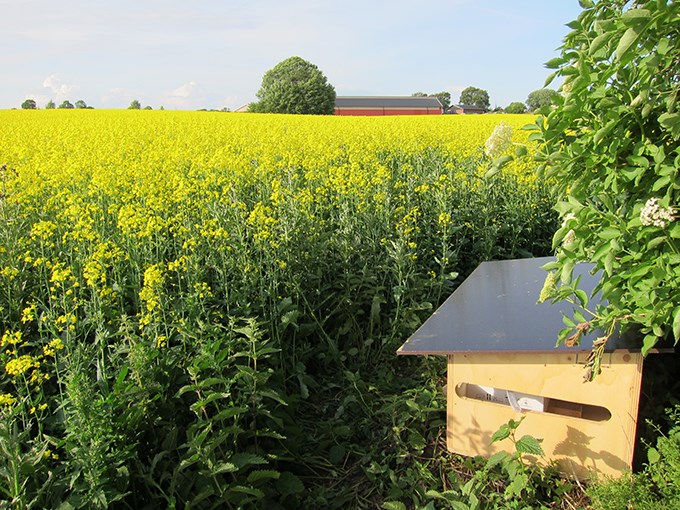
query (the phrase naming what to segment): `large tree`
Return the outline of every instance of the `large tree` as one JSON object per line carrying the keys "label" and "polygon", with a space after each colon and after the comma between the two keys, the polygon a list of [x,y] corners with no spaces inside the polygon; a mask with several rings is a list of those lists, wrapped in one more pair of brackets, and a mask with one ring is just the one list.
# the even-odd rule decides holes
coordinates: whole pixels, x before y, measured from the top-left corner
{"label": "large tree", "polygon": [[459,102],[461,105],[476,106],[480,108],[489,109],[490,103],[488,91],[471,86],[462,91],[460,97]]}
{"label": "large tree", "polygon": [[36,101],[32,99],[27,99],[22,103],[21,108],[24,109],[36,109],[37,107]]}
{"label": "large tree", "polygon": [[510,103],[505,109],[505,112],[509,114],[521,114],[526,112],[527,108],[526,104],[518,101]]}
{"label": "large tree", "polygon": [[57,107],[60,109],[73,109],[74,107],[74,106],[69,100],[65,100]]}
{"label": "large tree", "polygon": [[543,107],[551,104],[552,98],[556,92],[556,91],[550,88],[545,88],[537,90],[530,93],[528,97],[526,102],[528,106],[531,111],[535,111]]}
{"label": "large tree", "polygon": [[313,64],[297,56],[293,56],[279,63],[273,68],[264,74],[261,86],[257,94],[259,101],[250,105],[249,111],[274,113],[313,114],[334,114],[336,92],[323,73]]}

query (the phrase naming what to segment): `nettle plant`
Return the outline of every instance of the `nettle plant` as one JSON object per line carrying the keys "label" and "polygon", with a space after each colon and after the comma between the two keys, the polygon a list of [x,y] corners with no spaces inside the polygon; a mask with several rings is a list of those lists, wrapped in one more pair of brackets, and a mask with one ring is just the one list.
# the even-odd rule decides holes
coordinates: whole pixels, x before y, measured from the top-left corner
{"label": "nettle plant", "polygon": [[[641,351],[646,354],[662,340],[676,344],[680,338],[680,223],[679,219],[680,116],[676,105],[680,88],[680,2],[660,0],[609,0],[597,2],[580,0],[583,10],[577,19],[567,25],[573,30],[565,37],[560,56],[545,65],[555,70],[545,85],[560,76],[564,81],[550,108],[541,111],[530,138],[539,142],[539,174],[552,181],[562,222],[552,241],[557,260],[544,267],[550,271],[541,299],[571,300],[581,306],[573,318],[564,318],[568,326],[559,335],[558,343],[577,344],[586,331],[598,329],[606,333],[595,341],[585,379],[590,380],[599,373],[601,356],[608,340],[615,332],[632,331],[639,335]],[[603,278],[594,292],[601,292],[604,304],[593,309],[588,306],[589,296],[579,288],[579,280],[571,277],[574,266],[581,261],[594,263]]]}

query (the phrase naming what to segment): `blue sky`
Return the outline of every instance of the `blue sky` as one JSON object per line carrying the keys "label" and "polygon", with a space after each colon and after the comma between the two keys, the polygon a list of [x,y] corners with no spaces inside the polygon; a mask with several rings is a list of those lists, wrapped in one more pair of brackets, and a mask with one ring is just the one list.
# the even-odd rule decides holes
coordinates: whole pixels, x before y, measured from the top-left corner
{"label": "blue sky", "polygon": [[254,100],[264,73],[285,58],[297,55],[317,65],[340,95],[409,95],[415,92],[450,92],[455,103],[464,87],[473,86],[488,90],[492,106],[506,106],[513,101],[525,101],[531,91],[541,88],[549,72],[542,64],[558,54],[556,50],[569,30],[565,25],[580,14],[579,0],[432,0],[423,3],[401,0],[191,0],[59,0],[0,0],[1,33],[0,42],[0,109],[18,107],[27,98],[34,98],[41,108],[50,98],[56,102],[81,100],[97,108],[125,108],[136,98],[144,105],[169,109],[236,108]]}

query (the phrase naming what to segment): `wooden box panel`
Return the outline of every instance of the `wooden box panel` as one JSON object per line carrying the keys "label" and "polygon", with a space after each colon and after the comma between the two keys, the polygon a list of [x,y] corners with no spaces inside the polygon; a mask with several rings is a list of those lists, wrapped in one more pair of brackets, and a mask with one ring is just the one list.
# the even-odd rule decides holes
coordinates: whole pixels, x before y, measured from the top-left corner
{"label": "wooden box panel", "polygon": [[[635,438],[642,369],[642,355],[638,353],[616,352],[605,354],[602,365],[602,373],[592,382],[582,382],[586,354],[572,353],[462,353],[448,356],[447,423],[447,446],[450,451],[470,456],[481,455],[487,457],[501,450],[511,451],[514,445],[508,440],[491,444],[491,436],[503,423],[526,416],[517,432],[517,438],[527,434],[543,440],[542,446],[548,461],[556,460],[564,473],[584,480],[595,473],[617,477],[631,468]],[[466,383],[545,397],[545,411],[516,411],[511,406],[466,397]]]}

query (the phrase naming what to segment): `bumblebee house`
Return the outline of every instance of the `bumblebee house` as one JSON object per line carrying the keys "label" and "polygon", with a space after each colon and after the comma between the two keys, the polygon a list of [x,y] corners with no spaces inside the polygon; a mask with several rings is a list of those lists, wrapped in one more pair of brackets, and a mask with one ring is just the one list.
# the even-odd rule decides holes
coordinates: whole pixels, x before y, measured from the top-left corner
{"label": "bumblebee house", "polygon": [[[595,473],[616,476],[631,468],[635,439],[642,370],[641,350],[627,347],[624,338],[610,338],[602,363],[602,372],[591,382],[583,382],[584,366],[597,333],[593,332],[583,337],[590,340],[577,347],[554,347],[559,331],[564,328],[563,315],[572,315],[574,306],[567,303],[536,303],[547,273],[540,267],[552,258],[536,258],[482,263],[400,348],[398,354],[448,355],[447,388],[447,446],[450,451],[461,454],[489,456],[500,450],[513,448],[508,441],[491,444],[491,437],[504,423],[524,415],[518,435],[528,434],[541,440],[546,461],[556,461],[563,472],[578,478],[586,478]],[[574,277],[581,275],[580,287],[590,294],[599,280],[588,272],[593,266],[583,264],[574,269]]]}

